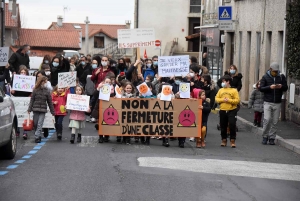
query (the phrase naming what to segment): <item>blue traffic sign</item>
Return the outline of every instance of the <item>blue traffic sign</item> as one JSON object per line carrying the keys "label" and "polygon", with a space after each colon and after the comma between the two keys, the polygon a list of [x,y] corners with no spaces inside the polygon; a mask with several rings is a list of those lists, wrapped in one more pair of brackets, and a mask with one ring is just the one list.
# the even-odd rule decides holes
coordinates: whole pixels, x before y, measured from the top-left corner
{"label": "blue traffic sign", "polygon": [[218,15],[219,20],[232,20],[232,7],[230,6],[219,6],[219,10]]}

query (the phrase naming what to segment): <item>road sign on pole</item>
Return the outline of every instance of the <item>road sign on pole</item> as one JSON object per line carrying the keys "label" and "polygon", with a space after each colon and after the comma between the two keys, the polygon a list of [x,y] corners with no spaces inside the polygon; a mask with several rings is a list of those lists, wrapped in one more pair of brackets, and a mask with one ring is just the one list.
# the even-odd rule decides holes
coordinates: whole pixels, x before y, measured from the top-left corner
{"label": "road sign on pole", "polygon": [[156,40],[155,43],[156,48],[157,47],[161,46],[161,41],[160,40]]}
{"label": "road sign on pole", "polygon": [[219,30],[233,30],[232,12],[232,7],[230,6],[219,6],[218,12],[219,24]]}

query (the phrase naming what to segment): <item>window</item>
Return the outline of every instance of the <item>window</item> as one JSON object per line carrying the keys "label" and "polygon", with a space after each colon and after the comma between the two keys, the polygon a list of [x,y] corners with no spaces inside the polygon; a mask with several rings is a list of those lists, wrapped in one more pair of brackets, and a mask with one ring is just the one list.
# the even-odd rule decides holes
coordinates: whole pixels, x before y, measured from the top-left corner
{"label": "window", "polygon": [[190,13],[200,13],[201,11],[201,0],[190,0]]}
{"label": "window", "polygon": [[95,36],[94,39],[94,48],[104,48],[104,37]]}
{"label": "window", "polygon": [[81,26],[79,25],[74,25],[74,28],[77,29],[81,29]]}

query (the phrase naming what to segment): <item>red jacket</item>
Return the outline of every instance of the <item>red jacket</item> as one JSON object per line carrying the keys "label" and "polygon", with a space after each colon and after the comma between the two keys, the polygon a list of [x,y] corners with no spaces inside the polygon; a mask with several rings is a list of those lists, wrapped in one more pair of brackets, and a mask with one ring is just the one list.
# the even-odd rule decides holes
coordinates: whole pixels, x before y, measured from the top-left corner
{"label": "red jacket", "polygon": [[70,90],[66,91],[59,95],[59,94],[56,93],[58,92],[53,92],[52,95],[52,102],[58,101],[57,102],[57,104],[54,104],[55,115],[62,116],[68,115],[67,114],[67,112],[65,106],[66,106],[67,98],[67,97],[70,92]]}
{"label": "red jacket", "polygon": [[96,75],[95,73],[99,68],[98,68],[94,70],[93,70],[91,78],[91,79],[94,83],[96,81],[95,87],[96,89],[98,85],[103,81],[104,81],[105,76],[106,78],[107,73],[112,72],[110,68],[106,69],[108,70],[103,71],[103,67],[100,67],[100,72]]}

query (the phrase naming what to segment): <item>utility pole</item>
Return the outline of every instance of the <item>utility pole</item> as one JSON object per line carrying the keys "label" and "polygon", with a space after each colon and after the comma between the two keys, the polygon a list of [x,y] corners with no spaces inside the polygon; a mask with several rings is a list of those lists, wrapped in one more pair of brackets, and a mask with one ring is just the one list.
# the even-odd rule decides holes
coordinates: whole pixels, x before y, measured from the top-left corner
{"label": "utility pole", "polygon": [[5,35],[5,0],[1,0],[0,8],[1,12],[1,16],[0,14],[1,20],[1,47],[4,47],[5,43],[4,45]]}
{"label": "utility pole", "polygon": [[86,23],[85,38],[85,54],[86,56],[89,52],[89,31],[88,24],[91,22],[88,20],[88,16],[87,16],[85,21],[84,22]]}

